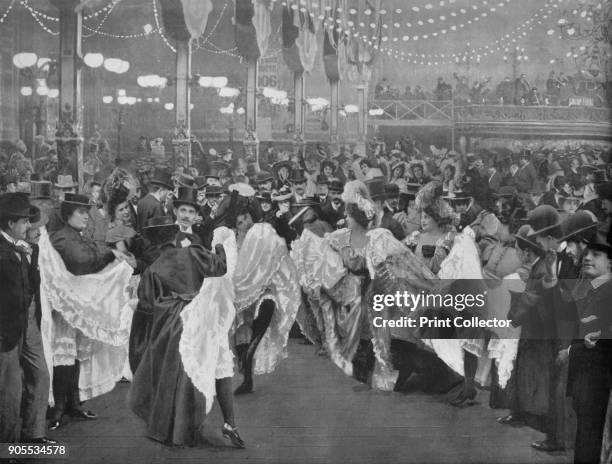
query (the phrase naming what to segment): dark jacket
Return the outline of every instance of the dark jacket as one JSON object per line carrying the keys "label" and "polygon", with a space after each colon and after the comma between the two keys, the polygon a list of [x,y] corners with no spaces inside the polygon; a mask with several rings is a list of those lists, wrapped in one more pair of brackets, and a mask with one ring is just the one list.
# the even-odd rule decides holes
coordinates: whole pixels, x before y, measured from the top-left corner
{"label": "dark jacket", "polygon": [[84,237],[75,229],[68,225],[60,230],[50,235],[52,245],[61,256],[68,271],[75,275],[82,275],[97,273],[116,258],[110,248],[97,246],[93,241]]}
{"label": "dark jacket", "polygon": [[519,192],[529,192],[534,186],[537,181],[537,173],[535,168],[533,164],[530,162],[524,166],[519,168],[513,177],[513,181],[514,185]]}
{"label": "dark jacket", "polygon": [[166,215],[165,209],[160,201],[155,198],[152,194],[147,194],[138,202],[137,209],[137,223],[140,230],[145,226],[148,220],[152,218]]}
{"label": "dark jacket", "polygon": [[393,218],[393,213],[385,207],[384,212],[381,222],[380,227],[387,229],[392,232],[392,233],[396,239],[401,241],[405,238],[405,234],[403,229],[399,222]]}
{"label": "dark jacket", "polygon": [[13,350],[27,330],[28,310],[33,294],[33,284],[31,280],[30,264],[23,266],[12,245],[0,234],[0,352],[5,352]]}

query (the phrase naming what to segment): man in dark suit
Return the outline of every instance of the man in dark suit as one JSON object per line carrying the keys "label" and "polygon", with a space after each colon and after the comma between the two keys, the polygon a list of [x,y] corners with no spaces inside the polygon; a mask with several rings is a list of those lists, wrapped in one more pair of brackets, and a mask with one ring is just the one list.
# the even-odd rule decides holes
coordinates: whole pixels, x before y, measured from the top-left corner
{"label": "man in dark suit", "polygon": [[383,214],[380,227],[390,230],[396,239],[401,241],[406,237],[403,229],[399,222],[392,216],[399,211],[399,197],[400,195],[399,186],[395,184],[385,184],[385,189],[386,197],[383,202],[382,206],[383,210]]}
{"label": "man in dark suit", "polygon": [[166,215],[165,206],[166,200],[169,193],[174,188],[170,173],[164,170],[157,169],[150,180],[150,186],[149,193],[138,202],[137,209],[137,219],[138,227],[141,228],[146,224],[148,220],[152,218]]}
{"label": "man in dark suit", "polygon": [[195,188],[183,187],[179,187],[177,197],[174,201],[173,206],[176,219],[176,223],[179,227],[176,237],[176,244],[177,248],[185,248],[192,245],[203,245],[206,238],[204,229],[201,224],[196,224],[195,220],[198,214],[199,206],[197,202],[197,191]]}
{"label": "man in dark suit", "polygon": [[524,151],[520,154],[519,161],[519,166],[518,170],[513,177],[513,181],[516,188],[520,193],[525,193],[532,189],[537,181],[537,173],[534,166],[530,160],[530,154],[528,151]]}
{"label": "man in dark suit", "polygon": [[338,179],[332,179],[329,184],[328,191],[328,195],[325,202],[321,205],[321,218],[330,224],[334,228],[344,227],[345,219],[345,215],[344,204],[341,198],[344,186],[343,182]]}
{"label": "man in dark suit", "polygon": [[0,306],[0,393],[0,441],[4,443],[19,441],[17,433],[21,415],[22,420],[21,433],[21,442],[51,444],[57,443],[45,437],[46,424],[45,419],[50,381],[43,351],[42,340],[37,321],[34,297],[36,292],[37,254],[26,241],[30,223],[39,212],[35,207],[31,206],[24,195],[16,193],[6,193],[0,199],[0,292],[2,299]]}

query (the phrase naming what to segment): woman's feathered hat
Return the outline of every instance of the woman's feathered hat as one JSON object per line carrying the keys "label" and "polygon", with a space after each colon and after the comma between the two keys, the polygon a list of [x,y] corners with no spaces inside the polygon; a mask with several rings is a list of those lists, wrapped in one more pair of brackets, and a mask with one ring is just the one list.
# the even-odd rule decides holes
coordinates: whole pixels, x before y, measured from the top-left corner
{"label": "woman's feathered hat", "polygon": [[368,220],[372,220],[376,214],[376,208],[370,197],[369,191],[366,185],[361,181],[355,180],[347,183],[344,187],[342,198],[345,204],[352,203],[356,204],[359,209],[364,212]]}
{"label": "woman's feathered hat", "polygon": [[442,182],[437,181],[433,181],[426,184],[417,194],[415,200],[415,206],[419,212],[424,212],[435,220],[438,225],[444,225],[452,222],[455,213],[449,203],[442,198],[443,192]]}

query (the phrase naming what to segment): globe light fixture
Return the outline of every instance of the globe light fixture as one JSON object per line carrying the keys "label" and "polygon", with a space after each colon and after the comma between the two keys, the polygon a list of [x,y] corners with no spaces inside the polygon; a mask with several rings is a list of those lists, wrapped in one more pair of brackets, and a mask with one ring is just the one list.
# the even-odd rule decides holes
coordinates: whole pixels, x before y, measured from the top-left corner
{"label": "globe light fixture", "polygon": [[103,96],[102,100],[104,104],[109,104],[113,102],[114,98],[111,96]]}
{"label": "globe light fixture", "polygon": [[97,68],[103,65],[104,63],[104,57],[102,54],[98,53],[88,53],[84,56],[83,60],[86,65],[91,68]]}
{"label": "globe light fixture", "polygon": [[173,110],[174,108],[174,104],[172,103],[165,103],[164,106],[165,109],[168,110]]}
{"label": "globe light fixture", "polygon": [[358,106],[354,104],[347,104],[344,109],[345,112],[349,114],[352,113],[357,113],[359,110]]}
{"label": "globe light fixture", "polygon": [[23,86],[25,87],[21,87],[20,92],[22,96],[31,96],[33,92],[33,91],[32,87],[28,86]]}
{"label": "globe light fixture", "polygon": [[205,88],[212,87],[213,85],[213,78],[209,76],[203,76],[201,77],[200,77],[198,82],[200,86]]}
{"label": "globe light fixture", "polygon": [[227,77],[221,76],[218,77],[213,77],[212,80],[212,86],[219,89],[224,87],[228,85],[228,81]]}
{"label": "globe light fixture", "polygon": [[237,97],[240,93],[240,89],[228,87],[224,87],[219,89],[219,96],[222,97],[233,98]]}
{"label": "globe light fixture", "polygon": [[18,69],[22,69],[27,68],[33,66],[37,63],[38,58],[36,54],[27,52],[22,52],[17,54],[13,58],[13,63]]}
{"label": "globe light fixture", "polygon": [[59,97],[59,89],[49,89],[47,95],[50,98],[55,98]]}
{"label": "globe light fixture", "polygon": [[237,109],[236,112],[239,115],[243,115],[245,113],[245,109],[242,107],[241,107]]}
{"label": "globe light fixture", "polygon": [[104,60],[103,64],[105,69],[111,72],[117,73],[121,73],[121,71],[124,67],[123,60],[115,58],[108,58]]}

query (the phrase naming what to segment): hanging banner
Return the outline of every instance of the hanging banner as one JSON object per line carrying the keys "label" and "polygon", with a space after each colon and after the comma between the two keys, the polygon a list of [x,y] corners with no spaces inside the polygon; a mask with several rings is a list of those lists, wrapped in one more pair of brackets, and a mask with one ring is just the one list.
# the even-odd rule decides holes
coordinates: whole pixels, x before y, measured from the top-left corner
{"label": "hanging banner", "polygon": [[304,71],[300,56],[300,53],[296,43],[299,35],[300,28],[294,24],[294,18],[293,11],[288,7],[284,7],[282,15],[282,51],[284,60],[289,69],[293,72],[300,73]]}
{"label": "hanging banner", "polygon": [[162,22],[165,33],[173,39],[180,41],[188,41],[191,37],[185,22],[185,17],[181,0],[160,0]]}
{"label": "hanging banner", "polygon": [[253,23],[256,31],[258,47],[261,55],[265,55],[268,49],[272,32],[271,19],[272,4],[271,0],[254,0],[254,14]]}
{"label": "hanging banner", "polygon": [[211,0],[181,0],[186,26],[192,38],[195,39],[199,38],[204,32],[206,28],[210,12],[214,9]]}

